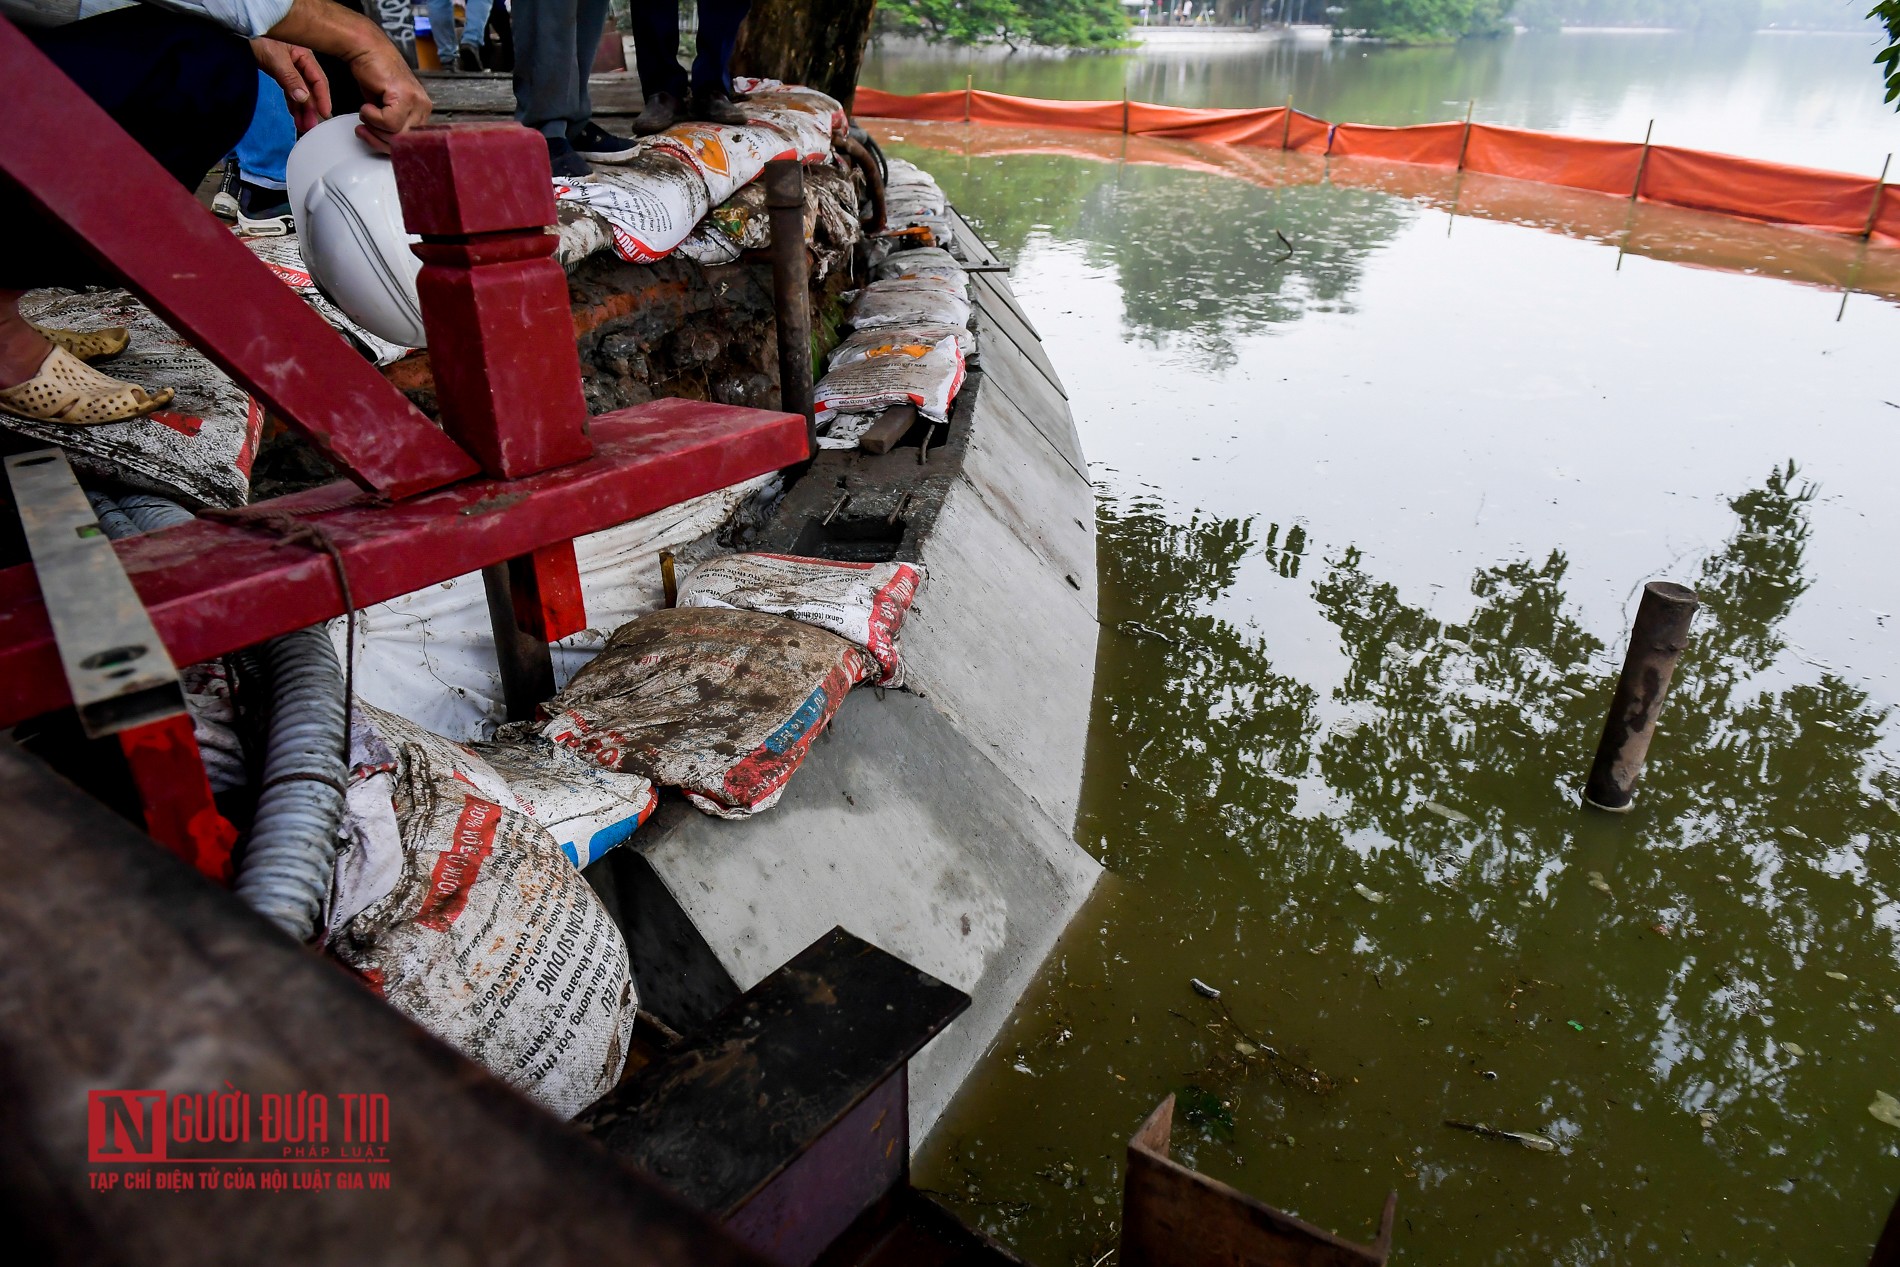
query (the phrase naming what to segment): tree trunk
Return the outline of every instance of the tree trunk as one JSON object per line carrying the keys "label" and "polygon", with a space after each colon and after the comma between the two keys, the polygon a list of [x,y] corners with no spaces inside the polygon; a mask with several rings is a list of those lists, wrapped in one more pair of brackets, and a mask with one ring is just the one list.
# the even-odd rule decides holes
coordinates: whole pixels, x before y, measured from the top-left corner
{"label": "tree trunk", "polygon": [[815,88],[835,97],[850,109],[877,0],[754,0],[739,36],[733,59],[733,73],[778,79]]}

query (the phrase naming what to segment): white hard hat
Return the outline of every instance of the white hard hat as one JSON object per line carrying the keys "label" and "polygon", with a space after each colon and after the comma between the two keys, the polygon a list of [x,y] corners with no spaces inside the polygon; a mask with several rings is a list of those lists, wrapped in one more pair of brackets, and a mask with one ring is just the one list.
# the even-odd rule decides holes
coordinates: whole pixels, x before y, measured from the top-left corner
{"label": "white hard hat", "polygon": [[426,341],[415,282],[422,263],[408,248],[420,238],[405,232],[391,160],[356,136],[357,114],[337,115],[309,131],[294,144],[287,161],[287,191],[307,269],[329,298],[355,321],[380,338],[409,347],[423,347]]}

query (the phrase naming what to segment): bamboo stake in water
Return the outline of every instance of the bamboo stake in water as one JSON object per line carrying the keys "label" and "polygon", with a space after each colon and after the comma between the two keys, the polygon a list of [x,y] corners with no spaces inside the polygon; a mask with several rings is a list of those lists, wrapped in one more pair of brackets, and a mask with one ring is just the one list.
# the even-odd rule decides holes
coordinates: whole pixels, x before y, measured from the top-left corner
{"label": "bamboo stake in water", "polygon": [[1463,171],[1471,133],[1472,116],[1475,103],[1475,99],[1470,99],[1468,103],[1457,166],[1458,171]]}
{"label": "bamboo stake in water", "polygon": [[1653,117],[1648,124],[1631,197],[1632,204],[1639,198],[1650,150],[1654,122]]}
{"label": "bamboo stake in water", "polygon": [[972,121],[973,87],[973,74],[966,74],[965,116],[963,120],[966,124]]}
{"label": "bamboo stake in water", "polygon": [[1876,224],[1886,186],[1886,179],[1893,155],[1889,152],[1883,164],[1880,174],[1877,178],[1871,206],[1863,232],[1861,236],[1863,240],[1870,238]]}
{"label": "bamboo stake in water", "polygon": [[1290,148],[1290,127],[1293,114],[1293,94],[1289,93],[1286,104],[1286,112],[1283,122],[1283,132],[1282,147],[1283,151]]}

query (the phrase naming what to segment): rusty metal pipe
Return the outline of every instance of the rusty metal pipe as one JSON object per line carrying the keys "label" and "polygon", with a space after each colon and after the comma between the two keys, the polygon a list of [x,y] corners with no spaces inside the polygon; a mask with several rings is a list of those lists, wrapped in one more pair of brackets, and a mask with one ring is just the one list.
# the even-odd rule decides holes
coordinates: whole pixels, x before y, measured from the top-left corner
{"label": "rusty metal pipe", "polygon": [[845,137],[835,140],[834,145],[843,153],[864,173],[872,206],[871,216],[867,219],[860,218],[867,232],[871,234],[881,233],[887,225],[887,205],[883,179],[877,163],[867,149],[853,138]]}
{"label": "rusty metal pipe", "polygon": [[1695,592],[1684,586],[1661,580],[1646,584],[1631,635],[1628,652],[1616,686],[1599,745],[1584,792],[1585,804],[1616,813],[1629,810],[1673,672],[1685,647],[1689,629],[1699,602]]}
{"label": "rusty metal pipe", "polygon": [[803,167],[795,160],[775,160],[766,164],[764,177],[765,199],[769,214],[774,291],[775,317],[779,358],[781,407],[785,412],[802,414],[806,419],[809,454],[817,449],[812,387],[811,305],[804,230],[805,186]]}

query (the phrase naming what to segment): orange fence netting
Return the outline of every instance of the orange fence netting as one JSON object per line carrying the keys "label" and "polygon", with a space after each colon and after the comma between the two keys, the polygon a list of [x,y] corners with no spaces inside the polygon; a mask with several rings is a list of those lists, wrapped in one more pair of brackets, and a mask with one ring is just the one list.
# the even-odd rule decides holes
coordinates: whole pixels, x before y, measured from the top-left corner
{"label": "orange fence netting", "polygon": [[855,113],[871,117],[1063,128],[1172,140],[1189,140],[1454,169],[1667,204],[1784,225],[1872,237],[1900,246],[1900,198],[1878,180],[1667,146],[1578,138],[1478,123],[1439,123],[1398,127],[1328,122],[1285,107],[1249,109],[1182,108],[1127,101],[1052,101],[970,90],[903,96],[863,87],[856,92]]}

